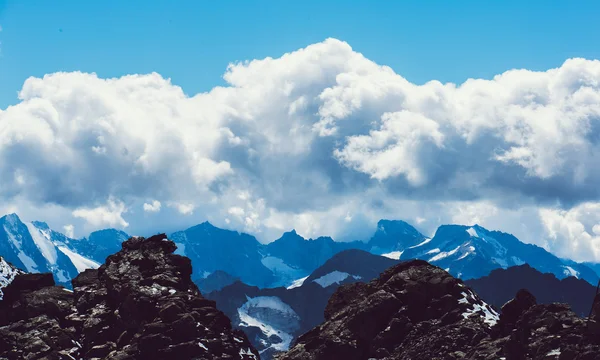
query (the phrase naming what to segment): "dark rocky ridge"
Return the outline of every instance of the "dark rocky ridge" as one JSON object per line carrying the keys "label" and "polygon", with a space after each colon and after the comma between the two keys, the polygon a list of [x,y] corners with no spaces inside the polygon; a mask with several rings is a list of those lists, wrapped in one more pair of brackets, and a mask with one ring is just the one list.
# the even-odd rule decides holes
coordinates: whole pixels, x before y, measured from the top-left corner
{"label": "dark rocky ridge", "polygon": [[378,359],[395,360],[406,359],[419,360],[448,359],[507,360],[546,359],[567,360],[600,359],[600,297],[596,299],[596,309],[591,319],[581,319],[564,304],[537,305],[535,297],[525,290],[519,292],[516,298],[505,305],[500,317],[469,288],[443,270],[423,261],[415,260],[396,265],[368,284],[356,283],[340,287],[331,298],[326,309],[324,322],[300,337],[288,352],[277,357],[281,360],[319,360],[334,359],[357,360]]}
{"label": "dark rocky ridge", "polygon": [[597,288],[584,280],[571,277],[560,280],[550,273],[542,273],[526,264],[504,269],[495,269],[487,276],[477,279],[464,280],[466,284],[476,291],[478,295],[491,305],[500,308],[515,295],[519,289],[526,289],[534,295],[538,303],[547,304],[556,302],[569,304],[574,312],[582,317],[588,315]]}
{"label": "dark rocky ridge", "polygon": [[224,314],[216,309],[214,302],[203,298],[190,278],[192,272],[190,259],[173,254],[177,246],[162,234],[148,238],[131,238],[122,244],[122,250],[106,259],[106,263],[96,270],[86,270],[73,280],[73,293],[54,284],[51,274],[32,274],[18,275],[12,283],[4,289],[4,300],[0,302],[0,358],[11,359],[252,359],[258,359],[258,354],[241,331],[232,329],[230,321]]}

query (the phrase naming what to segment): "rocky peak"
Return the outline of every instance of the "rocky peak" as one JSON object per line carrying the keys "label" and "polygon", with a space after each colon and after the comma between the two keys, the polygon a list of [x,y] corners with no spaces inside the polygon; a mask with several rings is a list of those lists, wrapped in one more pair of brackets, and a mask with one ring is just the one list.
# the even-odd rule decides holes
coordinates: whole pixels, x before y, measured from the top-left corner
{"label": "rocky peak", "polygon": [[296,344],[282,359],[388,359],[432,359],[439,355],[430,349],[443,343],[447,352],[451,353],[463,350],[472,343],[486,337],[498,319],[498,314],[466,286],[443,270],[420,260],[414,260],[394,266],[369,283],[356,283],[340,287],[330,299],[325,312],[325,322],[299,338]]}
{"label": "rocky peak", "polygon": [[[108,257],[100,268],[83,272],[73,280],[73,294],[49,281],[33,281],[32,275],[18,276],[6,289],[6,301],[0,302],[0,317],[8,327],[0,328],[0,357],[11,359],[37,358],[132,359],[166,358],[181,359],[258,359],[258,354],[241,331],[233,330],[229,319],[215,307],[215,303],[204,298],[191,280],[191,261],[187,258],[174,254],[176,246],[162,234],[148,238],[134,237],[122,243],[122,250]],[[43,296],[46,307],[40,307],[38,300]],[[52,333],[46,333],[46,329],[52,329]],[[18,313],[14,308],[23,308]]]}
{"label": "rocky peak", "polygon": [[503,306],[501,317],[468,287],[441,269],[422,261],[416,260],[399,264],[387,270],[369,284],[357,283],[341,286],[331,297],[325,312],[325,321],[300,337],[288,352],[277,358],[281,360],[309,359],[314,360],[339,359],[357,360],[378,359],[392,360],[459,359],[498,360],[553,359],[558,360],[597,359],[600,352],[600,324],[593,319],[581,319],[564,304],[537,305],[534,296],[525,290],[519,291],[515,298]]}
{"label": "rocky peak", "polygon": [[596,292],[598,293],[596,294],[592,305],[591,318],[599,322],[600,322],[600,292]]}

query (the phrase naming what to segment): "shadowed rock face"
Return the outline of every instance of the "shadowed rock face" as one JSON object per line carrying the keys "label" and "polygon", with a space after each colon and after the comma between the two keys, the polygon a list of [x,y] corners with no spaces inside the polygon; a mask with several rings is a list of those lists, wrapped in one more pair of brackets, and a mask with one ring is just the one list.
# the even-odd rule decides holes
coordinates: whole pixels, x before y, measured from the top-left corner
{"label": "shadowed rock face", "polygon": [[503,307],[503,313],[500,317],[468,287],[441,269],[422,261],[411,261],[391,267],[378,278],[367,284],[357,283],[340,287],[331,298],[326,309],[324,322],[300,337],[288,352],[277,357],[281,360],[370,359],[398,360],[403,359],[479,359],[483,360],[552,359],[600,359],[600,325],[594,320],[580,318],[564,304],[537,305],[534,296],[524,290],[519,291],[516,298]]}
{"label": "shadowed rock face", "polygon": [[192,273],[190,259],[173,254],[176,245],[161,234],[150,238],[132,238],[123,243],[122,250],[106,259],[106,263],[96,270],[87,270],[74,279],[72,293],[54,285],[51,275],[41,274],[20,275],[4,290],[5,298],[0,303],[0,357],[11,359],[192,359],[258,359],[258,354],[241,331],[233,330],[229,320],[223,313],[217,310],[213,301],[204,299],[189,277]]}

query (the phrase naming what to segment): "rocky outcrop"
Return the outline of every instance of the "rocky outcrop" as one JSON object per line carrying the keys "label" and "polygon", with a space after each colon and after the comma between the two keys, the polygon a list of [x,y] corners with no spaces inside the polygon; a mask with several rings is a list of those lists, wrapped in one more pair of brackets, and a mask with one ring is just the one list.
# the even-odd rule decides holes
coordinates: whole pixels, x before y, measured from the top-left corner
{"label": "rocky outcrop", "polygon": [[571,277],[560,280],[555,275],[548,273],[542,273],[526,264],[512,267],[504,269],[495,269],[487,276],[477,279],[465,280],[465,284],[472,288],[481,297],[491,305],[501,308],[507,302],[513,298],[519,289],[526,289],[534,296],[539,304],[548,304],[556,302],[569,304],[575,313],[583,317],[589,315],[591,302],[596,292],[596,287],[584,280]]}
{"label": "rocky outcrop", "polygon": [[594,319],[581,319],[564,304],[537,305],[534,296],[526,291],[519,291],[516,298],[505,305],[501,316],[482,300],[460,280],[454,278],[443,270],[422,261],[416,260],[397,265],[387,270],[378,278],[367,284],[357,283],[340,287],[330,299],[325,312],[325,321],[299,338],[290,351],[277,358],[281,360],[370,359],[410,359],[414,360],[451,359],[495,360],[546,359],[569,360],[600,359],[600,326]]}
{"label": "rocky outcrop", "polygon": [[122,250],[106,259],[106,263],[96,270],[86,270],[73,280],[73,293],[55,285],[50,274],[34,274],[18,275],[11,284],[4,289],[4,300],[0,302],[0,358],[13,359],[196,359],[258,359],[258,354],[241,331],[232,329],[229,319],[215,307],[215,303],[202,297],[198,289],[191,280],[191,264],[188,258],[173,254],[176,248],[174,243],[166,239],[166,235],[158,235],[147,239],[136,237],[122,243]]}

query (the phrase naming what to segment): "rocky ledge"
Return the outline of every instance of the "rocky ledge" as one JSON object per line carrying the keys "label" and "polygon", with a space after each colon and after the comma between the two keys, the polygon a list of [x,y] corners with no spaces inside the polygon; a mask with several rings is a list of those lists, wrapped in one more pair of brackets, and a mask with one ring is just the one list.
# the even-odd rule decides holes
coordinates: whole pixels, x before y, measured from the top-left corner
{"label": "rocky ledge", "polygon": [[230,321],[223,313],[217,310],[214,302],[203,298],[190,278],[192,271],[190,259],[173,254],[177,246],[163,234],[147,238],[135,237],[123,242],[121,251],[108,257],[105,264],[95,270],[87,270],[72,280],[73,292],[55,285],[51,274],[19,274],[4,290],[4,298],[0,303],[0,359],[114,359],[258,359],[258,353],[251,345],[243,332],[232,329]]}
{"label": "rocky ledge", "polygon": [[517,297],[503,306],[501,316],[460,280],[454,278],[445,271],[424,261],[416,260],[399,264],[387,270],[369,284],[357,283],[340,287],[331,298],[326,309],[324,322],[300,337],[288,352],[277,357],[281,360],[315,360],[338,359],[353,360],[398,359],[426,360],[440,359],[505,360],[548,359],[567,360],[600,359],[600,298],[596,298],[595,313],[588,319],[580,318],[564,304],[537,305],[534,296],[524,290],[519,291]]}

